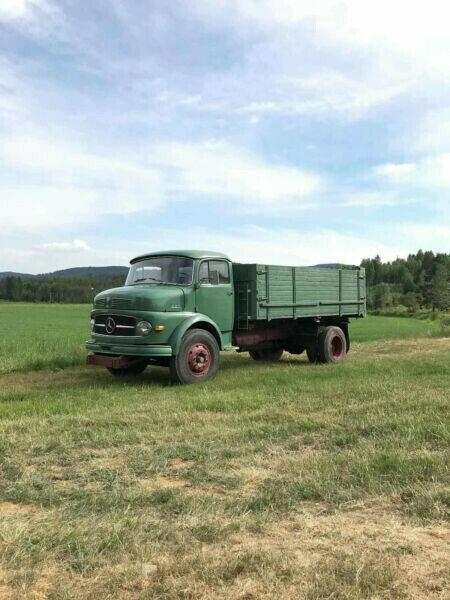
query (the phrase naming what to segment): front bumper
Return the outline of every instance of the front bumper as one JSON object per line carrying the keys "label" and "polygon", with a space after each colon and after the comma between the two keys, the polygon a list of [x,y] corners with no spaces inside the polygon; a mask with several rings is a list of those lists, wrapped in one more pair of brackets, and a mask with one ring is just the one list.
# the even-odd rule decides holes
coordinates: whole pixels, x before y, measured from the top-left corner
{"label": "front bumper", "polygon": [[147,357],[168,357],[172,356],[172,349],[170,345],[159,345],[153,344],[149,345],[137,344],[115,344],[99,343],[93,340],[86,341],[85,347],[93,353],[115,355]]}

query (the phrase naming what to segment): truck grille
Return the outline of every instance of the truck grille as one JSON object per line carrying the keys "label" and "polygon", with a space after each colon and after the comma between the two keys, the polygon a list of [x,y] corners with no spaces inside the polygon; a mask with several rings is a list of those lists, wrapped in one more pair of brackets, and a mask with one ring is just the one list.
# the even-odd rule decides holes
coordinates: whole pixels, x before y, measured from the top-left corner
{"label": "truck grille", "polygon": [[96,300],[95,300],[94,304],[95,308],[105,308],[105,307],[126,309],[131,308],[132,304],[131,300],[125,297],[115,297],[113,296],[108,298],[106,297],[102,297]]}
{"label": "truck grille", "polygon": [[103,298],[96,299],[94,303],[94,306],[97,308],[104,308],[106,305],[106,297],[101,297]]}
{"label": "truck grille", "polygon": [[123,308],[123,309],[131,307],[131,303],[130,299],[123,297],[111,297],[110,302],[110,307],[115,308]]}
{"label": "truck grille", "polygon": [[96,315],[94,322],[94,333],[112,336],[135,336],[135,327],[136,323],[133,317],[118,315]]}

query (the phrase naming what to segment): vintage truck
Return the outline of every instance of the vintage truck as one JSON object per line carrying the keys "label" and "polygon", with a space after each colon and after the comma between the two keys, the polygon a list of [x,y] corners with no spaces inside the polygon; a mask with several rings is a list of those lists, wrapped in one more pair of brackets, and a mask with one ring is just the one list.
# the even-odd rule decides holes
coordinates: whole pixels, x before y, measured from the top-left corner
{"label": "vintage truck", "polygon": [[91,320],[92,335],[85,347],[92,352],[87,358],[88,364],[105,366],[113,374],[119,376],[141,373],[148,365],[168,366],[174,381],[181,383],[205,382],[215,376],[219,367],[220,351],[234,348],[239,352],[248,352],[255,361],[279,361],[284,351],[297,355],[305,351],[311,363],[341,363],[350,348],[349,319],[364,317],[366,312],[365,272],[363,268],[321,268],[232,263],[225,254],[206,251],[181,250],[148,253],[133,259],[124,287],[103,291],[95,297]]}

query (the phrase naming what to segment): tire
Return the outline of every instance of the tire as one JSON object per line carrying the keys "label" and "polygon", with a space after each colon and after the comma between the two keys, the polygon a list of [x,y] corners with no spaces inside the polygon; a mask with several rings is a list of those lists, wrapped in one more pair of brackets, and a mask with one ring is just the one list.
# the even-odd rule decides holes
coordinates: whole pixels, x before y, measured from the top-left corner
{"label": "tire", "polygon": [[319,349],[317,345],[313,347],[307,347],[306,350],[307,356],[310,363],[316,364],[322,362],[319,353]]}
{"label": "tire", "polygon": [[249,353],[252,359],[257,361],[276,362],[280,360],[283,355],[284,351],[282,348],[278,348],[274,349],[252,350]]}
{"label": "tire", "polygon": [[201,383],[210,380],[215,377],[219,368],[220,360],[220,352],[218,344],[214,336],[207,331],[200,329],[192,329],[187,332],[182,339],[179,351],[177,355],[171,358],[169,366],[172,382],[182,384]]}
{"label": "tire", "polygon": [[147,361],[140,361],[132,364],[128,367],[121,368],[117,369],[107,367],[108,371],[113,375],[117,377],[124,377],[128,376],[137,375],[141,373],[146,369],[147,365]]}
{"label": "tire", "polygon": [[332,363],[336,364],[344,361],[347,353],[347,344],[345,335],[341,328],[334,326],[330,326],[324,328],[319,334],[319,339],[318,350],[321,361],[325,363]]}
{"label": "tire", "polygon": [[291,354],[297,355],[301,355],[305,350],[305,346],[296,345],[292,343],[284,345],[284,349],[285,351]]}

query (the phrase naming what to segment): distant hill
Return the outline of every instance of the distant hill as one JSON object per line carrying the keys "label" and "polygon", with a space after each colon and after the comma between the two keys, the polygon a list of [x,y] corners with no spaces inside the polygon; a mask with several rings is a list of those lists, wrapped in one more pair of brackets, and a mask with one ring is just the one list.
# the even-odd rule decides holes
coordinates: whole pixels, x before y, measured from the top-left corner
{"label": "distant hill", "polygon": [[42,277],[69,278],[98,278],[115,276],[119,275],[124,277],[128,272],[128,267],[122,266],[107,266],[105,267],[78,267],[66,269],[44,274],[34,275],[24,273],[10,272],[0,272],[0,279],[11,276],[15,277],[19,277],[23,279],[29,278]]}
{"label": "distant hill", "polygon": [[0,272],[0,279],[8,277],[15,277],[28,278],[32,278],[36,276],[31,274],[21,273],[8,271],[6,272]]}
{"label": "distant hill", "polygon": [[129,268],[124,266],[107,266],[105,267],[80,267],[70,268],[53,272],[51,273],[41,274],[38,276],[76,278],[107,277],[119,275],[127,275]]}
{"label": "distant hill", "polygon": [[339,263],[323,263],[325,264],[321,264],[313,265],[317,268],[354,268],[355,265],[347,265]]}
{"label": "distant hill", "polygon": [[[104,267],[80,267],[70,268],[53,272],[35,275],[24,273],[13,272],[9,271],[5,272],[0,272],[0,279],[11,276],[15,277],[19,277],[23,279],[39,277],[70,278],[82,279],[87,278],[97,278],[119,276],[126,276],[128,272],[129,268],[124,266],[106,266]],[[338,263],[315,264],[314,267],[321,268],[328,268],[349,267],[351,265],[342,265]]]}

